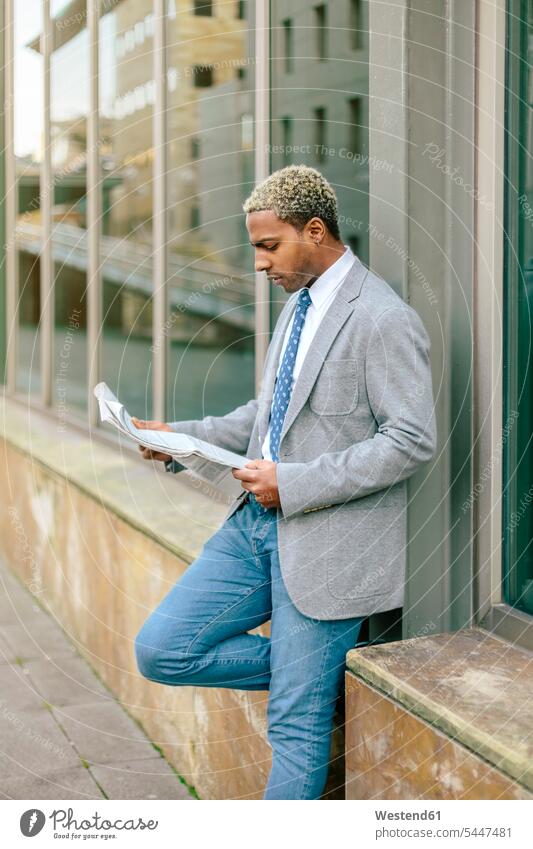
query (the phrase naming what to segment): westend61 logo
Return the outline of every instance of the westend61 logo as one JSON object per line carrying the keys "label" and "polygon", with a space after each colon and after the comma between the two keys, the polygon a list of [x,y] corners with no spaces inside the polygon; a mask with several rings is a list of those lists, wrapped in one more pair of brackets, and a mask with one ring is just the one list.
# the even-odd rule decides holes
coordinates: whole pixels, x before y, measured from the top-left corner
{"label": "westend61 logo", "polygon": [[[89,818],[75,819],[72,807],[67,810],[57,808],[48,817],[52,821],[55,838],[79,839],[88,837],[99,838],[106,840],[116,838],[117,834],[112,832],[129,831],[143,831],[147,829],[153,832],[158,826],[158,820],[143,821],[142,817],[112,820],[102,817],[97,811]],[[45,813],[38,809],[27,809],[20,818],[20,828],[23,835],[27,837],[32,837],[36,835],[43,829],[46,819]]]}

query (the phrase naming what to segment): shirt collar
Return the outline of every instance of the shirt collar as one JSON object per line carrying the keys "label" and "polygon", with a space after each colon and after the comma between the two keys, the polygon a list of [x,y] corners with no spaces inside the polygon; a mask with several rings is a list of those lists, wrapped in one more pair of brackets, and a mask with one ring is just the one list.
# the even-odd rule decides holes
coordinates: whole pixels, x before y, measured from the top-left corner
{"label": "shirt collar", "polygon": [[328,297],[344,278],[355,260],[355,256],[350,247],[345,245],[345,252],[321,275],[316,279],[309,289],[311,300],[315,308],[320,309]]}

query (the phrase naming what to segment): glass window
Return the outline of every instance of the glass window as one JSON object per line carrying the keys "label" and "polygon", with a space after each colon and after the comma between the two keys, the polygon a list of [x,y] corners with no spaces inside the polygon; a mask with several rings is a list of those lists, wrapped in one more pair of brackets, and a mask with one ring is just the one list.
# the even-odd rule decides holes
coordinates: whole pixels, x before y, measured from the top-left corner
{"label": "glass window", "polygon": [[352,50],[356,50],[361,49],[364,45],[365,41],[364,37],[365,33],[363,27],[363,13],[362,8],[363,0],[350,0],[349,10],[350,14],[349,26],[348,30],[350,39],[350,46]]}
{"label": "glass window", "polygon": [[316,33],[316,42],[317,56],[320,60],[324,60],[327,55],[327,8],[326,4],[320,4],[314,8]]}
{"label": "glass window", "polygon": [[[349,2],[329,2],[318,5],[302,3],[298,0],[271,0],[272,42],[272,91],[271,98],[272,120],[272,145],[271,170],[290,164],[305,164],[319,169],[335,188],[339,201],[341,233],[343,242],[357,247],[357,254],[363,262],[368,263],[368,98],[367,3],[357,4],[357,25],[361,47],[366,48],[355,58],[351,39],[338,38],[338,34],[350,29],[354,24],[354,9]],[[285,293],[271,289],[273,324],[287,297]],[[290,75],[287,70],[286,21],[291,20],[291,40],[294,56]],[[335,49],[328,52],[327,44],[335,44]]]}
{"label": "glass window", "polygon": [[504,414],[502,439],[504,456],[503,544],[504,574],[504,597],[507,602],[526,612],[533,613],[533,364],[532,356],[533,284],[533,72],[533,1],[526,3],[511,2],[509,7],[506,99],[506,213],[504,231],[505,263],[504,342]]}
{"label": "glass window", "polygon": [[364,147],[364,127],[362,119],[362,99],[358,97],[349,100],[350,123],[349,124],[347,138],[349,149],[356,154],[361,154]]}
{"label": "glass window", "polygon": [[[42,242],[40,175],[43,147],[43,60],[40,50],[39,38],[42,28],[41,0],[29,0],[26,4],[14,3],[14,93],[14,114],[15,124],[14,147],[18,197],[16,229],[14,236],[17,250],[19,343],[17,370],[17,389],[23,393],[38,392],[40,388],[40,360],[39,337],[40,303],[40,263],[39,258]],[[11,331],[8,327],[8,344]]]}
{"label": "glass window", "polygon": [[327,147],[327,113],[325,107],[317,107],[314,109],[315,123],[315,150],[316,160],[318,163],[322,163],[326,160],[327,152],[326,145]]}
{"label": "glass window", "polygon": [[198,16],[212,16],[213,12],[213,3],[206,0],[194,0],[194,14]]}
{"label": "glass window", "polygon": [[[55,324],[54,334],[52,388],[54,401],[61,413],[87,408],[87,339],[86,335],[87,239],[87,186],[86,182],[87,126],[89,103],[88,34],[85,14],[68,21],[68,26],[63,26],[61,18],[53,21],[54,36],[50,67],[51,71],[50,86],[51,156],[54,185],[52,208],[52,245]],[[57,18],[65,5],[61,0],[51,3],[52,18]]]}
{"label": "glass window", "polygon": [[193,85],[197,88],[204,88],[211,87],[214,83],[213,67],[206,65],[195,65],[193,68]]}
{"label": "glass window", "polygon": [[286,152],[285,157],[286,164],[291,164],[293,161],[293,120],[291,116],[284,116],[281,118],[282,140],[283,148]]}
{"label": "glass window", "polygon": [[199,159],[201,155],[201,148],[200,139],[196,138],[191,138],[191,159],[194,160]]}
{"label": "glass window", "polygon": [[[168,400],[170,419],[201,418],[205,414],[223,414],[255,396],[254,370],[255,294],[253,251],[249,245],[242,204],[254,185],[253,121],[254,117],[254,60],[253,23],[236,16],[234,3],[218,3],[215,17],[208,20],[186,9],[168,17],[168,66],[176,85],[169,84],[167,121],[168,151],[169,316],[164,330],[170,346]],[[200,73],[210,72],[209,85],[199,85]],[[246,4],[249,13],[255,4]],[[237,72],[241,69],[247,72],[245,77]]]}
{"label": "glass window", "polygon": [[[132,412],[142,418],[152,418],[151,345],[152,341],[153,247],[152,218],[153,192],[153,137],[152,122],[155,87],[152,71],[153,31],[152,0],[123,0],[101,18],[99,35],[100,51],[100,113],[99,142],[102,216],[101,239],[101,267],[103,291],[103,331],[102,340],[103,378]],[[143,23],[144,39],[135,38]]]}
{"label": "glass window", "polygon": [[284,38],[284,54],[285,72],[290,73],[293,68],[293,34],[292,19],[287,19],[282,22]]}
{"label": "glass window", "polygon": [[[163,332],[169,348],[168,416],[178,419],[226,412],[255,395],[254,363],[255,299],[254,251],[249,244],[242,204],[255,185],[255,3],[238,2],[166,2],[168,108],[167,113],[168,315]],[[153,53],[154,23],[152,0],[122,0],[102,4],[99,28],[99,153],[101,200],[100,268],[102,279],[102,376],[137,416],[152,416],[152,360],[154,104]],[[366,53],[354,59],[351,43],[331,37],[357,23],[359,45],[365,46],[365,3],[318,3],[272,0],[272,38],[271,149],[271,171],[293,161],[320,167],[340,195],[342,237],[367,262],[368,172],[367,160],[368,66]],[[84,410],[88,398],[87,301],[88,250],[87,231],[87,127],[89,112],[89,43],[84,2],[73,15],[69,0],[51,0],[54,36],[51,58],[51,150],[54,187],[51,205],[54,300],[54,355],[52,380],[54,401],[70,410]],[[37,388],[39,381],[40,254],[42,241],[39,184],[43,140],[42,63],[38,38],[42,28],[41,1],[15,4],[16,151],[20,210],[16,230],[20,279],[20,349],[17,377],[19,389]],[[271,321],[282,304],[276,290]],[[335,57],[328,58],[329,43],[335,43]],[[37,109],[24,108],[30,99]]]}

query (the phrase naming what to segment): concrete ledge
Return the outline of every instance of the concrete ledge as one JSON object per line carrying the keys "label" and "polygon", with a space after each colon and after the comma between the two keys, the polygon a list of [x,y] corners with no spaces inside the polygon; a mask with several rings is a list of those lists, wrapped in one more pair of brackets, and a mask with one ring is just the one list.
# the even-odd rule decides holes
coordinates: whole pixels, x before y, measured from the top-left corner
{"label": "concrete ledge", "polygon": [[208,493],[208,486],[194,482],[189,476],[190,484],[184,483],[186,471],[174,476],[165,472],[161,463],[150,463],[141,460],[130,450],[128,440],[122,444],[117,440],[117,449],[79,431],[63,427],[48,416],[0,396],[0,414],[3,438],[29,461],[66,480],[116,515],[186,561],[191,562],[198,554],[204,542],[220,525],[227,510],[227,505],[222,496]]}
{"label": "concrete ledge", "polygon": [[383,694],[445,736],[481,758],[499,772],[529,791],[533,791],[533,740],[531,734],[533,722],[533,653],[512,645],[479,628],[473,628],[439,635],[420,637],[348,652],[347,666],[356,678]]}

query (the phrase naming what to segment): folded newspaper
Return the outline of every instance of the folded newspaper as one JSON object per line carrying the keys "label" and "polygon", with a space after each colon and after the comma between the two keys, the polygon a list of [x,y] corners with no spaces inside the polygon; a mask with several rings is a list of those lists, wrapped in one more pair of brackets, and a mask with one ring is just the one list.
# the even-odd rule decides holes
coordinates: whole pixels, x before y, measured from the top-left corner
{"label": "folded newspaper", "polygon": [[123,405],[104,382],[99,382],[94,389],[94,394],[98,401],[101,420],[112,424],[119,432],[150,449],[168,454],[188,469],[196,476],[210,484],[226,495],[236,497],[244,491],[240,482],[234,478],[231,472],[231,468],[242,468],[249,462],[249,458],[234,453],[189,435],[177,432],[160,431],[139,429],[132,423],[131,417]]}

